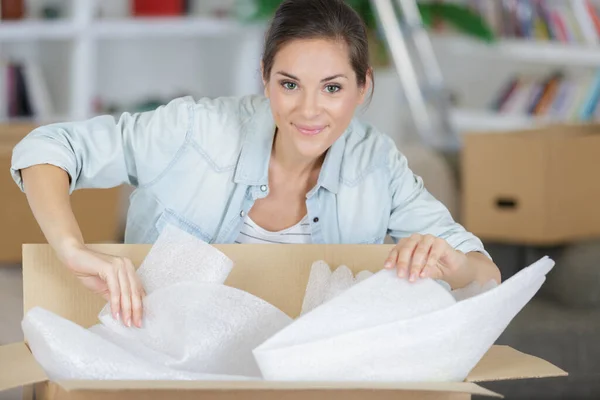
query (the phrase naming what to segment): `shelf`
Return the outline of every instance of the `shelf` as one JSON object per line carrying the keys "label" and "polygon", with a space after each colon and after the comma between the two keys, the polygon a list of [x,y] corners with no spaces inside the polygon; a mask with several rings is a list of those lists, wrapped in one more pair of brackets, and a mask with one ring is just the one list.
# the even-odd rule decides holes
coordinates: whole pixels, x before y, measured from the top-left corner
{"label": "shelf", "polygon": [[252,29],[258,27],[255,25],[248,25],[232,20],[211,18],[209,17],[173,17],[171,18],[135,18],[119,20],[105,20],[95,22],[92,27],[92,34],[100,38],[110,38],[114,39],[160,37],[186,37],[209,36],[219,36],[238,33],[244,30]]}
{"label": "shelf", "polygon": [[70,21],[34,21],[2,21],[0,24],[0,41],[42,40],[70,39],[74,37],[77,31],[74,24]]}
{"label": "shelf", "polygon": [[519,40],[501,40],[496,43],[485,43],[471,38],[448,36],[441,36],[432,34],[431,38],[433,46],[441,50],[464,55],[470,57],[484,57],[506,58],[523,61],[550,64],[580,66],[600,66],[600,46],[595,46],[583,44],[569,44],[545,41]]}
{"label": "shelf", "polygon": [[80,33],[89,32],[93,37],[109,39],[172,37],[204,37],[229,35],[255,29],[265,29],[261,24],[245,24],[232,19],[220,19],[208,17],[157,17],[155,18],[131,18],[116,20],[99,20],[86,27],[80,28],[70,21],[1,21],[0,26],[0,41],[49,40],[74,38]]}
{"label": "shelf", "polygon": [[466,133],[474,131],[497,131],[532,128],[552,121],[550,120],[518,115],[505,115],[483,110],[474,110],[454,109],[451,113],[451,124],[461,133]]}

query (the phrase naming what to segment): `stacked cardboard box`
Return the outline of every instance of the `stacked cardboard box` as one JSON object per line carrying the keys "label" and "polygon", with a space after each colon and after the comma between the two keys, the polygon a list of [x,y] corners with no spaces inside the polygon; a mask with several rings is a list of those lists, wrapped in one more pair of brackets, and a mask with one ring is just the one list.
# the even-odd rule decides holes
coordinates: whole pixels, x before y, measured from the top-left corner
{"label": "stacked cardboard box", "polygon": [[557,245],[588,238],[600,237],[600,212],[597,204],[600,197],[600,180],[597,175],[600,171],[600,124],[561,124],[526,130],[506,132],[473,132],[465,135],[462,157],[462,216],[465,227],[485,240],[510,243],[540,245]]}

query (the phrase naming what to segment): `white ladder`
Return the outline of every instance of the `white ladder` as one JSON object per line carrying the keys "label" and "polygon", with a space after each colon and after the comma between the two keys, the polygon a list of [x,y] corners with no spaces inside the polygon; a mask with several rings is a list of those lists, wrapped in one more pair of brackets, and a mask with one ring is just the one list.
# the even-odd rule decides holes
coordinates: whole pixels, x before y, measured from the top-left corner
{"label": "white ladder", "polygon": [[[389,52],[399,76],[417,132],[425,144],[443,152],[456,152],[460,146],[459,137],[451,122],[450,115],[450,99],[445,87],[443,77],[429,37],[423,23],[417,4],[415,0],[395,0],[402,14],[402,27],[393,4],[394,0],[371,0],[377,21],[385,36]],[[410,52],[409,45],[413,48],[420,63],[425,80],[426,89],[423,90],[415,64]],[[433,114],[431,108],[435,109]]]}

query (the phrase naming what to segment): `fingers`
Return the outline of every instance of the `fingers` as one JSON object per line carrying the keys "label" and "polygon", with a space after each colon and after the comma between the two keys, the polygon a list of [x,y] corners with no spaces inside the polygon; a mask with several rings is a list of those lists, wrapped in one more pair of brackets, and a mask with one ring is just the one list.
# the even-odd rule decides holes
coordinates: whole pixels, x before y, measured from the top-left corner
{"label": "fingers", "polygon": [[127,327],[131,327],[131,313],[132,315],[131,291],[128,273],[127,272],[123,260],[119,260],[118,263],[121,264],[117,268],[120,286],[121,289],[120,294],[121,297],[120,300],[122,312],[122,318],[123,322]]}
{"label": "fingers", "polygon": [[126,270],[127,272],[131,290],[132,319],[133,323],[136,327],[141,328],[142,324],[143,310],[143,298],[145,295],[141,281],[135,271],[135,268],[133,264],[130,260],[126,259]]}
{"label": "fingers", "polygon": [[120,286],[116,271],[114,269],[110,269],[103,274],[105,275],[100,277],[105,281],[108,288],[111,313],[114,319],[118,320],[120,317],[121,308],[120,295]]}
{"label": "fingers", "polygon": [[384,268],[389,269],[395,268],[397,263],[398,257],[398,251],[397,247],[394,247],[390,252],[390,253],[384,264]]}
{"label": "fingers", "polygon": [[412,258],[412,262],[410,265],[410,273],[409,280],[412,282],[416,281],[422,274],[427,262],[429,257],[430,251],[435,241],[435,237],[431,235],[426,235],[421,237],[417,243]]}
{"label": "fingers", "polygon": [[446,252],[448,245],[444,240],[428,234],[426,235],[414,234],[399,241],[397,246],[391,251],[386,261],[385,268],[391,268],[389,265],[395,261],[399,278],[408,278],[410,282],[414,282],[420,278],[427,278],[438,279],[442,278],[443,272],[440,267],[439,260]]}
{"label": "fingers", "polygon": [[414,235],[404,240],[402,240],[398,247],[398,261],[397,259],[398,276],[401,278],[407,278],[409,273],[413,254],[421,238],[421,235]]}
{"label": "fingers", "polygon": [[438,263],[440,259],[443,255],[447,247],[447,243],[443,239],[439,238],[435,238],[429,254],[429,256],[425,267],[421,273],[422,278],[426,278],[438,279],[442,277],[442,274]]}

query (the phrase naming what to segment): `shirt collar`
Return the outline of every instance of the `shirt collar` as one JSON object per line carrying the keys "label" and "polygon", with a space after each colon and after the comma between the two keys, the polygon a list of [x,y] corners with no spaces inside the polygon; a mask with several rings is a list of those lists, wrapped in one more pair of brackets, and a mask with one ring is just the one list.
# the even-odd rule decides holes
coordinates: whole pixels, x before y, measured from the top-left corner
{"label": "shirt collar", "polygon": [[[235,174],[234,182],[249,185],[267,185],[269,164],[276,125],[273,119],[269,101],[267,99],[258,105],[253,115],[245,125],[245,132],[240,155]],[[326,155],[316,186],[308,195],[309,198],[320,186],[333,193],[337,193],[339,187],[341,168],[346,141],[346,137],[353,126],[353,121],[344,133],[330,148]]]}

